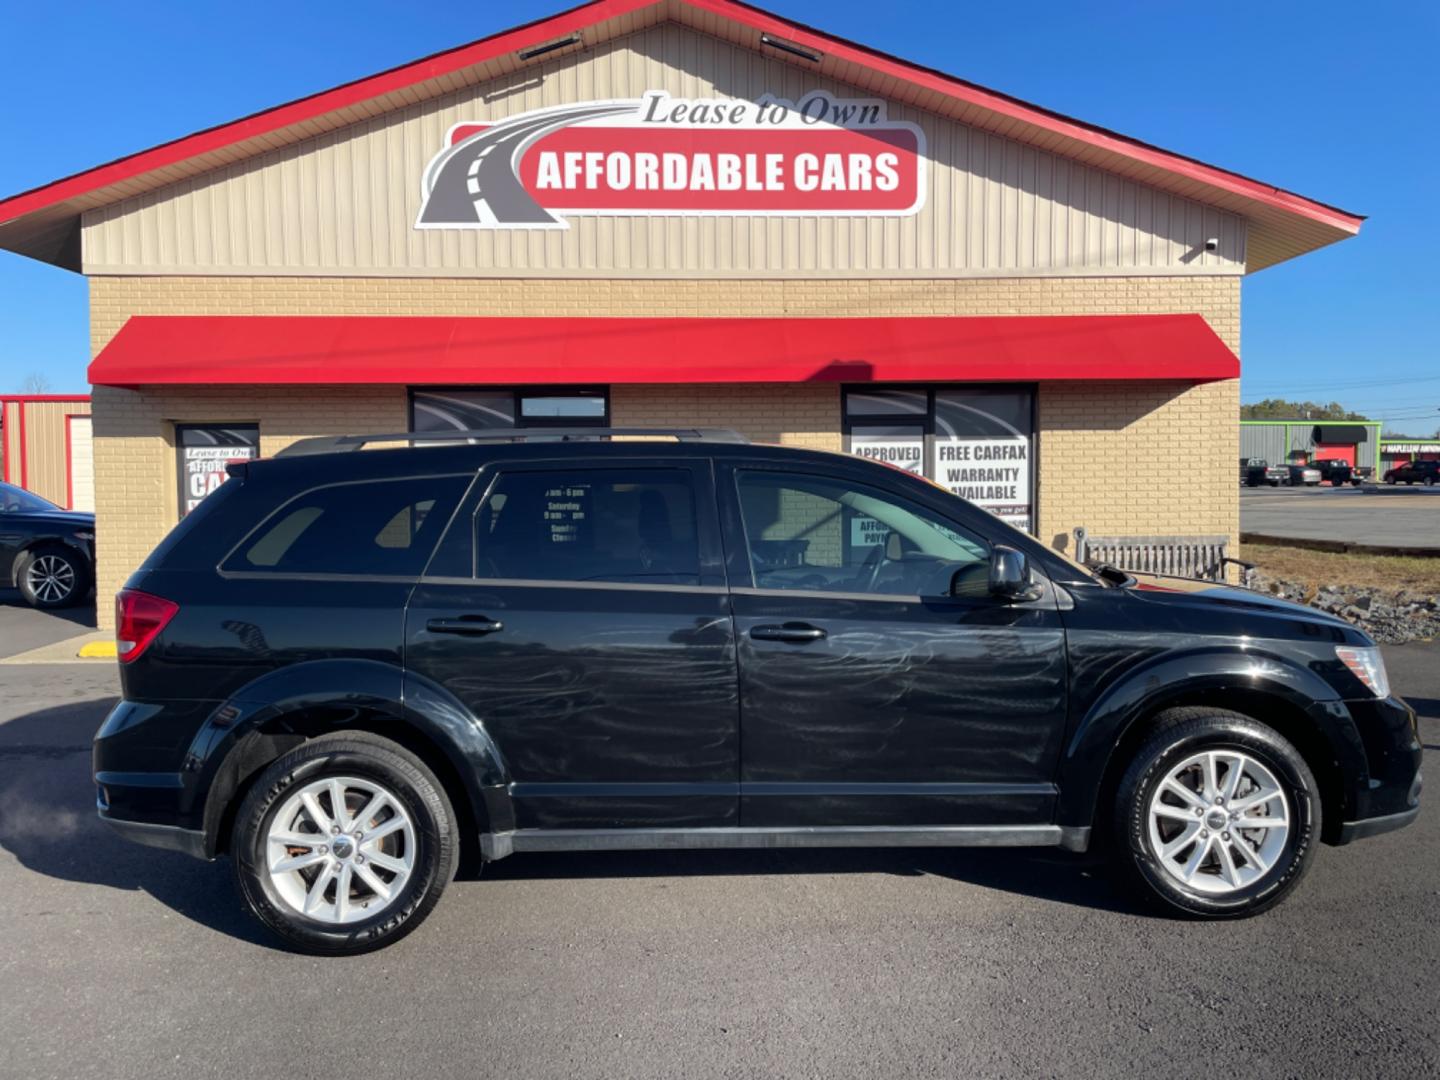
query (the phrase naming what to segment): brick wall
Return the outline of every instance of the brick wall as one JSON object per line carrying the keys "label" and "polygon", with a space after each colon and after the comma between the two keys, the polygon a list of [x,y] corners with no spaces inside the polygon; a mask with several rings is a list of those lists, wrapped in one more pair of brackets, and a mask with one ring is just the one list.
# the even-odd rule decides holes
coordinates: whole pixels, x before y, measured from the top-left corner
{"label": "brick wall", "polygon": [[1047,544],[1073,553],[1073,529],[1082,525],[1098,535],[1220,534],[1228,536],[1233,549],[1239,543],[1239,506],[1235,463],[1239,450],[1239,380],[1196,385],[1180,382],[1057,382],[1038,385],[1038,537]]}
{"label": "brick wall", "polygon": [[[96,277],[91,279],[91,345],[98,352],[133,314],[360,314],[560,316],[745,316],[1201,313],[1231,349],[1239,349],[1239,278],[1205,277],[1086,277],[878,281],[732,281],[383,279],[349,278]],[[1225,533],[1238,541],[1238,507],[1234,471],[1237,448],[1238,382],[1216,383],[1045,383],[1039,391],[1039,537],[1050,544],[1082,524],[1099,533]],[[110,626],[112,594],[177,519],[174,422],[258,421],[266,456],[304,435],[403,429],[408,421],[403,387],[232,388],[150,388],[137,392],[100,387],[93,398],[99,543],[98,594],[101,625]],[[614,386],[611,413],[616,425],[728,426],[758,440],[830,450],[841,449],[839,387],[832,384],[796,385]],[[1151,467],[1163,474],[1159,486],[1141,479]]]}

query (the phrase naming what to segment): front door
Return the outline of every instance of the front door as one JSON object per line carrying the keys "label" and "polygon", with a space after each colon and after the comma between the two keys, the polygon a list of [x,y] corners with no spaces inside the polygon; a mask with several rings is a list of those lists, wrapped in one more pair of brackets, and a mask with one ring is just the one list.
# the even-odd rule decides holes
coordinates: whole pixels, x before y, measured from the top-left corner
{"label": "front door", "polygon": [[452,525],[407,609],[407,671],[442,684],[483,722],[508,766],[517,828],[721,827],[737,824],[738,716],[736,661],[709,462],[639,458],[592,469],[559,462],[514,464],[487,471]]}
{"label": "front door", "polygon": [[[722,470],[720,478],[740,664],[742,825],[750,826],[849,826],[1045,824],[1051,822],[1055,793],[1053,779],[1065,722],[1066,668],[1063,631],[1051,589],[1038,601],[1009,605],[990,597],[987,586],[991,541],[980,528],[989,519],[975,511],[969,527],[931,508],[835,473],[776,468]],[[988,536],[1005,535],[992,524]]]}

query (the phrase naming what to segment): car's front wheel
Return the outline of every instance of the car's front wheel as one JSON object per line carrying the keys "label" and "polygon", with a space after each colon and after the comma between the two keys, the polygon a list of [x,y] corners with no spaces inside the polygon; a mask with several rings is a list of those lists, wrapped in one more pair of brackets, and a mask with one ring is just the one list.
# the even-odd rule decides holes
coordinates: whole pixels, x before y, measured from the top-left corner
{"label": "car's front wheel", "polygon": [[1160,717],[1155,731],[1138,750],[1119,786],[1115,823],[1121,869],[1150,898],[1172,913],[1203,918],[1232,918],[1256,915],[1276,905],[1296,887],[1311,861],[1321,828],[1321,806],[1315,779],[1300,753],[1274,730],[1237,713],[1207,708],[1173,709]]}
{"label": "car's front wheel", "polygon": [[388,740],[365,732],[329,734],[309,741],[271,764],[251,787],[235,819],[231,852],[239,888],[255,916],[289,943],[304,951],[326,954],[360,953],[387,945],[410,932],[430,913],[454,873],[457,854],[454,814],[441,784],[419,758]]}
{"label": "car's front wheel", "polygon": [[84,559],[63,545],[51,544],[31,550],[21,559],[16,578],[17,586],[24,600],[33,607],[44,609],[56,609],[73,605],[87,594],[90,582],[89,568]]}

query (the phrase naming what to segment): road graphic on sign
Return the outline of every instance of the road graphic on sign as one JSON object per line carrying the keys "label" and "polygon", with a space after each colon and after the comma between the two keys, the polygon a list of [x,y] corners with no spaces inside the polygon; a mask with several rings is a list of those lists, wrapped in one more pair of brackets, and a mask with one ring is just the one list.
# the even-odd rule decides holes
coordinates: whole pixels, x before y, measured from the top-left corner
{"label": "road graphic on sign", "polygon": [[520,159],[528,148],[548,133],[589,119],[639,113],[640,101],[555,109],[540,115],[528,114],[471,135],[439,153],[427,167],[422,182],[423,201],[416,228],[566,227],[564,222],[541,206],[520,182]]}

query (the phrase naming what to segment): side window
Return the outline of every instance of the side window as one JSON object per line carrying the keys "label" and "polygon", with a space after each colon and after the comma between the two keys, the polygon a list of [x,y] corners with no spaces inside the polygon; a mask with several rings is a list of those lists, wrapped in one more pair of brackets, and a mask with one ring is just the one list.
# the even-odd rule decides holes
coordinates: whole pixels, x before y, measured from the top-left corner
{"label": "side window", "polygon": [[476,573],[482,578],[670,584],[699,584],[700,574],[695,504],[690,475],[682,470],[590,470],[502,473],[475,516]]}
{"label": "side window", "polygon": [[420,575],[448,519],[470,481],[469,476],[444,476],[330,485],[307,492],[279,507],[225,562],[224,569],[234,571],[351,575]]}
{"label": "side window", "polygon": [[988,547],[983,541],[963,534],[955,525],[919,506],[868,487],[807,475],[743,470],[737,474],[738,493],[754,583],[759,588],[930,596],[947,596],[957,571],[966,572],[962,586],[972,585],[976,596],[984,595],[988,586]]}

